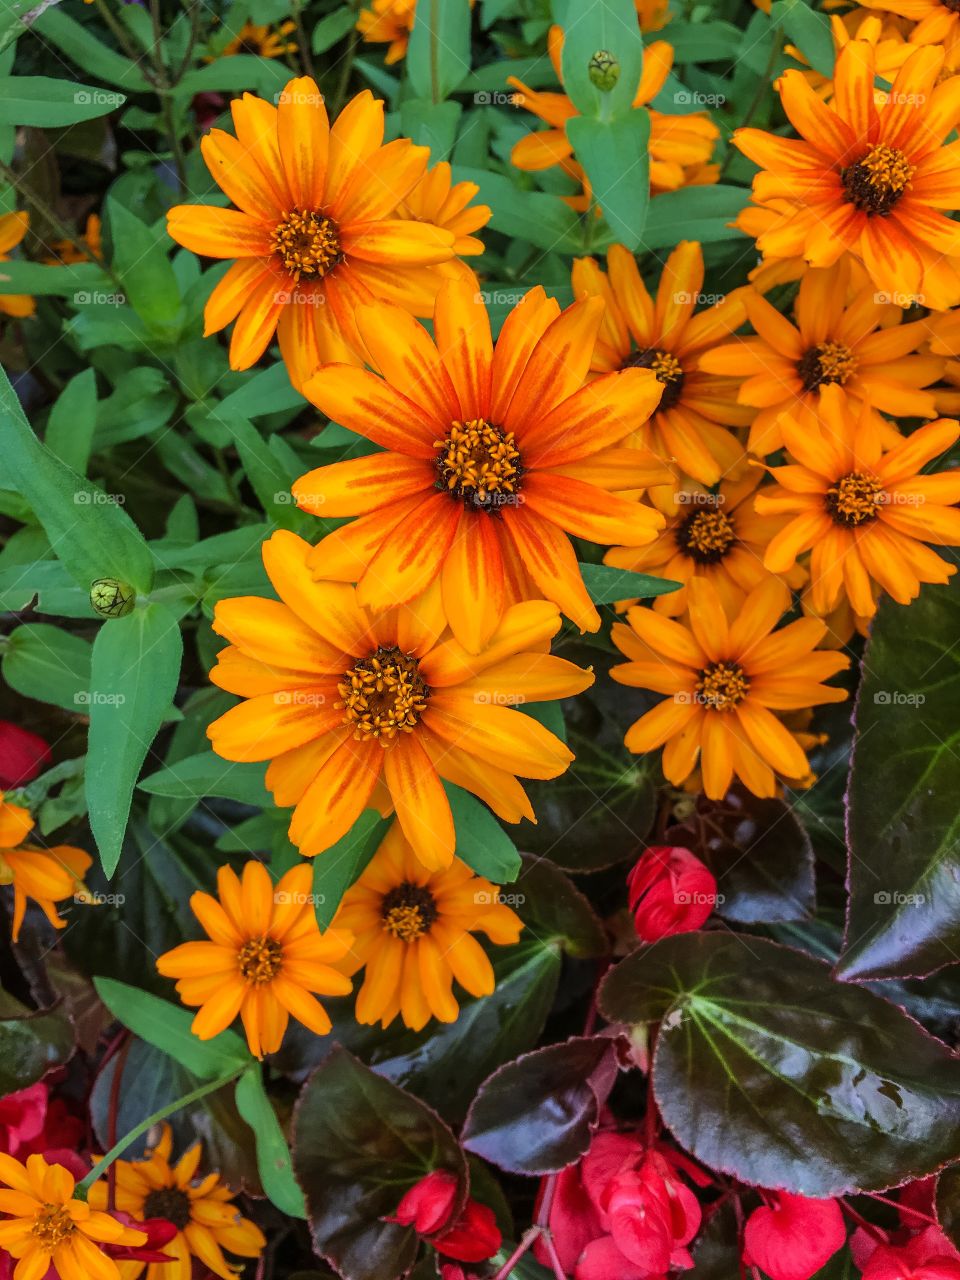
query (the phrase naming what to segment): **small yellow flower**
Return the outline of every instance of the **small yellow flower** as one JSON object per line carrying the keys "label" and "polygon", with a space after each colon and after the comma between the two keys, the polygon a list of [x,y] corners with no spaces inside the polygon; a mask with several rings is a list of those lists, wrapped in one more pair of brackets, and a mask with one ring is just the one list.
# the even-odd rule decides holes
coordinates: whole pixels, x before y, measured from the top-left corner
{"label": "small yellow flower", "polygon": [[278,58],[288,53],[294,53],[298,50],[296,40],[289,38],[296,30],[296,22],[287,20],[275,28],[268,25],[259,25],[247,19],[240,30],[220,52],[219,57],[227,57],[239,54],[246,54],[266,58]]}
{"label": "small yellow flower", "polygon": [[[172,1166],[172,1133],[169,1125],[164,1125],[160,1140],[144,1160],[116,1162],[116,1209],[138,1221],[162,1217],[177,1227],[177,1235],[160,1249],[172,1259],[167,1263],[150,1263],[146,1268],[146,1280],[191,1280],[194,1257],[203,1268],[226,1280],[235,1280],[239,1269],[226,1260],[223,1250],[243,1258],[258,1258],[266,1245],[265,1237],[255,1223],[242,1217],[233,1203],[235,1193],[222,1183],[216,1171],[200,1179],[195,1176],[202,1156],[202,1145],[197,1142]],[[90,1189],[89,1202],[95,1210],[107,1206],[108,1191],[105,1179],[100,1179]],[[124,1280],[134,1280],[143,1272],[143,1264],[127,1263],[123,1267]]]}
{"label": "small yellow flower", "polygon": [[49,1164],[41,1155],[30,1155],[25,1165],[8,1155],[0,1153],[0,1213],[10,1216],[0,1222],[0,1249],[19,1261],[14,1274],[18,1280],[42,1280],[52,1266],[61,1280],[120,1280],[121,1273],[116,1263],[101,1251],[100,1244],[138,1246],[147,1242],[145,1233],[124,1226],[114,1217],[96,1210],[88,1203],[74,1198],[75,1180],[68,1170],[57,1164]]}
{"label": "small yellow flower", "polygon": [[295,867],[274,884],[264,866],[255,860],[246,863],[241,880],[228,866],[218,870],[218,899],[200,891],[191,896],[191,907],[211,940],[184,943],[161,956],[156,964],[160,974],[177,979],[177,991],[185,1005],[200,1006],[191,1030],[204,1041],[224,1031],[240,1014],[251,1053],[258,1057],[278,1051],[291,1016],[320,1036],[331,1031],[330,1018],[312,993],[343,996],[351,990],[350,981],[331,967],[346,954],[352,937],[341,930],[319,931],[311,898],[312,870],[305,864]]}
{"label": "small yellow flower", "polygon": [[92,858],[82,849],[64,845],[43,849],[25,845],[34,824],[29,811],[6,800],[0,791],[0,886],[13,885],[14,905],[12,940],[17,942],[25,914],[28,899],[35,900],[54,927],[62,930],[67,924],[58,914],[55,904],[69,898],[86,897],[87,891],[81,880],[92,864]]}
{"label": "small yellow flower", "polygon": [[397,823],[393,824],[362,876],[347,893],[332,924],[350,929],[356,938],[349,955],[339,966],[351,976],[364,967],[366,976],[357,997],[356,1014],[359,1023],[389,1026],[399,1014],[407,1027],[419,1031],[433,1016],[444,1023],[456,1021],[460,1006],[453,992],[454,979],[474,997],[490,996],[496,985],[491,961],[472,933],[483,932],[496,945],[516,944],[524,924],[513,910],[499,901],[499,889],[456,858],[445,871],[430,871],[420,863]]}

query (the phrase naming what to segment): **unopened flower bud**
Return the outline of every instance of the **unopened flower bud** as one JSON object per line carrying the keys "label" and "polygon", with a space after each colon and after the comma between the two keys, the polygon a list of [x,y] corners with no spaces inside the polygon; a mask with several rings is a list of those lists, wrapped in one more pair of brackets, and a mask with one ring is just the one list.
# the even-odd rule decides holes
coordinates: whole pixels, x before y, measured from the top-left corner
{"label": "unopened flower bud", "polygon": [[93,581],[90,591],[91,605],[100,616],[106,618],[118,618],[126,616],[133,611],[136,603],[136,591],[128,584],[114,578],[104,578]]}
{"label": "unopened flower bud", "polygon": [[588,73],[591,83],[602,92],[611,92],[617,83],[620,75],[620,64],[617,58],[607,50],[599,50],[591,57],[588,68]]}

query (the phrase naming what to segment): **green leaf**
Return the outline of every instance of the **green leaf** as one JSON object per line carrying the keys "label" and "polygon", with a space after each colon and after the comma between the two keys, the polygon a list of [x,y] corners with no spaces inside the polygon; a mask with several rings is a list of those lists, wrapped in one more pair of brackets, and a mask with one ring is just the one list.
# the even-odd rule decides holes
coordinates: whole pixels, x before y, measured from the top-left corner
{"label": "green leaf", "polygon": [[70,1023],[58,1014],[44,1011],[32,1012],[5,992],[0,991],[0,1096],[16,1092],[38,1082],[50,1071],[67,1063],[74,1052],[74,1034]]}
{"label": "green leaf", "polygon": [[471,12],[469,0],[423,0],[418,6],[406,58],[406,68],[414,97],[438,103],[444,100],[464,81],[471,69]]}
{"label": "green leaf", "polygon": [[179,625],[173,612],[155,603],[136,609],[129,616],[104,622],[94,642],[90,696],[90,725],[86,788],[91,827],[106,874],[111,877],[119,861],[134,788],[144,761],[176,693],[183,649]]}
{"label": "green leaf", "polygon": [[816,11],[804,0],[777,0],[771,9],[771,20],[781,26],[811,67],[830,80],[834,73],[835,51],[829,18],[825,13]]}
{"label": "green leaf", "polygon": [[[643,41],[633,0],[596,0],[585,6],[578,0],[562,0],[554,6],[555,16],[564,30],[562,64],[563,86],[570,99],[584,117],[607,119],[630,114],[641,76],[643,60]],[[590,81],[590,60],[599,52],[611,53],[620,64],[619,76],[611,91],[604,92]]]}
{"label": "green leaf", "polygon": [[483,1083],[471,1107],[460,1137],[466,1149],[506,1171],[535,1177],[559,1171],[580,1158],[589,1146],[603,1107],[618,1073],[616,1046],[604,1038],[573,1038],[563,1043],[544,1047],[504,1065]]}
{"label": "green leaf", "polygon": [[521,189],[505,176],[485,170],[458,166],[454,170],[455,181],[472,181],[480,187],[477,202],[489,205],[492,211],[490,227],[512,238],[524,240],[540,248],[574,254],[582,252],[582,239],[580,218],[556,196],[541,192]]}
{"label": "green leaf", "polygon": [[283,90],[290,77],[290,70],[283,59],[272,60],[249,54],[237,54],[229,57],[218,58],[204,67],[187,72],[176,86],[175,94],[178,99],[192,99],[197,93],[212,92],[253,92],[271,100]]}
{"label": "green leaf", "polygon": [[456,855],[477,874],[498,885],[515,881],[521,867],[521,859],[515,845],[493,814],[472,794],[450,783],[443,783],[453,813],[456,836]]}
{"label": "green leaf", "polygon": [[694,810],[684,822],[666,828],[662,843],[687,847],[706,864],[717,880],[717,914],[729,920],[745,923],[799,921],[811,917],[815,904],[814,854],[810,839],[791,808],[778,798],[759,799],[737,783],[722,801],[711,801],[702,795],[697,797]]}
{"label": "green leaf", "polygon": [[7,683],[23,696],[52,704],[73,713],[85,714],[89,698],[91,647],[88,641],[47,623],[31,623],[16,628],[9,636],[2,652],[2,674]]}
{"label": "green leaf", "polygon": [[272,799],[264,784],[265,765],[226,761],[211,751],[204,751],[175,762],[149,775],[138,783],[139,789],[151,794],[181,799],[199,800],[208,797],[219,797],[254,806],[266,807],[272,805]]}
{"label": "green leaf", "polygon": [[208,1041],[200,1040],[190,1029],[195,1013],[133,986],[105,977],[95,977],[93,981],[99,997],[117,1020],[139,1037],[174,1059],[185,1069],[201,1080],[216,1079],[235,1069],[240,1072],[250,1064],[250,1055],[244,1040],[229,1028]]}
{"label": "green leaf", "polygon": [[515,885],[505,897],[523,919],[526,929],[522,937],[532,936],[543,946],[551,946],[576,958],[586,959],[599,957],[607,953],[606,935],[590,904],[562,871],[547,859],[524,854],[522,871]]}
{"label": "green leaf", "polygon": [[290,409],[301,408],[305,405],[304,398],[293,389],[285,366],[280,362],[253,374],[242,386],[225,397],[219,407],[218,414],[233,414],[250,419]]}
{"label": "green leaf", "polygon": [[731,224],[748,202],[747,193],[742,187],[719,185],[704,187],[690,187],[657,195],[651,199],[643,236],[643,247],[648,250],[653,249],[671,248],[683,239],[694,239],[704,243],[741,238],[744,234]]}
{"label": "green leaf", "polygon": [[311,38],[312,50],[314,54],[324,53],[348,34],[356,24],[356,14],[349,5],[344,5],[321,18],[314,26]]}
{"label": "green leaf", "polygon": [[293,1177],[290,1151],[272,1104],[265,1091],[262,1078],[262,1070],[259,1064],[252,1064],[239,1079],[236,1086],[236,1102],[239,1113],[255,1132],[257,1163],[264,1189],[272,1202],[283,1213],[294,1218],[305,1219],[307,1215],[303,1193]]}
{"label": "green leaf", "polygon": [[297,1179],[305,1193],[312,1236],[317,1253],[331,1263],[345,1280],[392,1280],[412,1268],[420,1243],[413,1229],[382,1220],[395,1210],[404,1193],[431,1170],[444,1168],[457,1176],[463,1197],[466,1193],[466,1162],[458,1143],[446,1125],[420,1101],[367,1068],[343,1049],[336,1046],[304,1087],[295,1116],[293,1159]]}
{"label": "green leaf", "polygon": [[[0,14],[0,52],[6,50],[23,34],[32,28],[25,20],[38,7],[37,0],[7,0],[3,10]],[[51,0],[54,4],[58,0]]]}
{"label": "green leaf", "polygon": [[585,587],[595,604],[610,604],[618,601],[639,598],[649,598],[679,590],[680,584],[671,580],[601,564],[581,562],[579,566]]}
{"label": "green leaf", "polygon": [[328,849],[313,860],[313,872],[312,889],[315,911],[319,927],[324,930],[329,926],[345,893],[357,880],[371,860],[384,837],[389,825],[376,811],[368,809],[361,814],[349,832]]}
{"label": "green leaf", "polygon": [[108,197],[107,208],[114,254],[113,265],[124,286],[131,305],[151,333],[164,337],[175,337],[178,331],[181,296],[175,272],[168,256],[169,240],[164,231],[156,231],[149,227],[113,197]]}
{"label": "green leaf", "polygon": [[671,23],[668,27],[657,34],[656,39],[665,39],[674,50],[673,64],[677,66],[689,63],[736,60],[742,48],[743,32],[731,23],[724,21],[712,21],[693,23],[682,19]]}
{"label": "green leaf", "polygon": [[897,1007],[863,987],[832,981],[827,964],[759,937],[702,932],[671,936],[626,958],[606,979],[600,993],[600,1009],[609,1021],[639,1024],[662,1020],[652,1067],[653,1086],[662,1117],[678,1142],[700,1161],[748,1183],[822,1199],[857,1190],[878,1190],[930,1174],[955,1155],[960,1112],[960,1060]]}
{"label": "green leaf", "polygon": [[117,502],[66,466],[38,441],[31,430],[6,375],[0,369],[0,448],[7,476],[32,507],[49,538],[52,547],[76,582],[87,589],[97,578],[114,577],[133,586],[137,591],[148,592],[153,582],[153,560],[137,527]]}
{"label": "green leaf", "polygon": [[56,266],[22,260],[8,260],[0,263],[0,294],[26,294],[34,296],[60,296],[70,298],[76,305],[83,305],[83,299],[101,291],[109,295],[113,293],[115,288],[109,277],[100,266],[92,262]]}
{"label": "green leaf", "polygon": [[458,102],[448,101],[437,103],[419,99],[410,99],[401,104],[400,113],[402,135],[408,137],[417,144],[429,147],[431,164],[448,159],[453,148],[463,109]]}
{"label": "green leaf", "polygon": [[51,7],[42,12],[33,24],[33,29],[46,41],[51,43],[85,71],[106,82],[131,91],[149,91],[151,86],[134,62],[111,49],[88,27],[76,21],[60,9]]}
{"label": "green leaf", "polygon": [[223,423],[240,456],[246,475],[267,517],[280,526],[300,530],[312,517],[298,508],[291,493],[291,486],[304,470],[299,466],[294,470],[282,463],[254,426],[246,419],[230,415],[224,418],[222,406],[216,415],[216,420]]}
{"label": "green leaf", "polygon": [[97,393],[95,372],[92,368],[83,370],[69,381],[52,407],[45,432],[45,444],[63,463],[81,475],[86,473],[97,417]]}
{"label": "green leaf", "polygon": [[642,243],[650,195],[649,160],[650,115],[641,107],[612,121],[585,116],[573,116],[565,124],[567,136],[590,182],[594,199],[599,204],[613,240],[635,251]]}
{"label": "green leaf", "polygon": [[926,587],[908,610],[888,597],[881,602],[864,655],[862,682],[855,711],[856,732],[848,794],[849,894],[846,941],[837,972],[845,979],[923,975],[955,961],[960,942],[960,866],[956,752],[960,734],[960,657],[953,648],[960,620],[960,583]]}
{"label": "green leaf", "polygon": [[96,87],[48,77],[18,75],[0,78],[0,125],[9,125],[51,128],[66,126],[105,115],[119,108],[126,99],[123,94]]}

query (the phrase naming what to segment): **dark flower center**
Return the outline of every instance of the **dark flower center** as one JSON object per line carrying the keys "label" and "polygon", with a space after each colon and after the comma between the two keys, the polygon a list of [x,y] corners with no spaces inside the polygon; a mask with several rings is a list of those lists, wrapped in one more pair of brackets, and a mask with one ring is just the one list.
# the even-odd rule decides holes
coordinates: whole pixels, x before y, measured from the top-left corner
{"label": "dark flower center", "polygon": [[427,888],[408,882],[403,882],[384,896],[381,906],[383,929],[405,942],[411,942],[427,933],[439,915],[434,896]]}
{"label": "dark flower center", "polygon": [[238,953],[238,962],[241,975],[247,982],[256,985],[263,985],[273,980],[282,967],[283,952],[279,943],[274,938],[264,937],[247,941]]}
{"label": "dark flower center", "polygon": [[320,213],[295,209],[284,217],[273,232],[273,247],[284,267],[297,282],[302,278],[321,279],[342,261],[343,256],[338,228],[334,222]]}
{"label": "dark flower center", "polygon": [[841,170],[840,177],[849,202],[856,208],[871,215],[887,216],[903,195],[909,184],[914,168],[902,151],[884,144],[877,144],[871,148],[861,160]]}
{"label": "dark flower center", "polygon": [[678,546],[681,551],[700,564],[712,564],[721,561],[727,554],[736,538],[735,530],[729,518],[719,510],[702,510],[692,512],[686,516],[677,528],[675,535]]}
{"label": "dark flower center", "polygon": [[823,385],[837,384],[844,385],[856,370],[856,361],[850,348],[843,344],[832,341],[827,341],[807,350],[798,362],[796,367],[805,391],[811,392]]}
{"label": "dark flower center", "polygon": [[437,450],[437,487],[469,508],[499,515],[503,506],[517,504],[523,470],[513,432],[505,432],[481,418],[462,422],[454,421],[446,438],[433,443]]}
{"label": "dark flower center", "polygon": [[682,393],[684,381],[684,372],[679,360],[670,353],[654,348],[634,353],[624,361],[622,368],[642,368],[652,370],[659,382],[663,384],[664,388],[659,405],[659,409],[669,409],[678,402]]}
{"label": "dark flower center", "polygon": [[143,1211],[145,1219],[160,1218],[170,1222],[181,1231],[191,1222],[191,1203],[187,1194],[178,1188],[172,1187],[153,1191],[146,1198]]}
{"label": "dark flower center", "polygon": [[335,705],[345,708],[347,719],[354,724],[354,737],[359,740],[375,737],[384,747],[399,733],[413,731],[426,707],[429,690],[419,671],[419,660],[395,647],[380,647],[369,657],[358,661],[337,686],[342,700]]}
{"label": "dark flower center", "polygon": [[742,668],[737,662],[713,662],[703,669],[696,684],[696,700],[710,710],[724,712],[731,710],[744,700],[749,691],[750,684]]}
{"label": "dark flower center", "polygon": [[847,527],[855,527],[876,519],[880,508],[885,503],[885,492],[881,483],[874,476],[856,471],[843,476],[826,492],[826,508],[830,516],[837,524]]}

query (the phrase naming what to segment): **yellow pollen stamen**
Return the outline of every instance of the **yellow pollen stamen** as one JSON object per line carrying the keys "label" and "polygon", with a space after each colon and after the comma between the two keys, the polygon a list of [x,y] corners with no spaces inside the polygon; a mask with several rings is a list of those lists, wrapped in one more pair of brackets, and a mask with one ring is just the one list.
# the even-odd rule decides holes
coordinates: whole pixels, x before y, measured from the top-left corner
{"label": "yellow pollen stamen", "polygon": [[384,930],[405,942],[412,942],[427,933],[439,915],[433,894],[425,887],[404,881],[385,895],[381,904],[381,913]]}
{"label": "yellow pollen stamen", "polygon": [[622,369],[641,368],[651,370],[664,388],[659,405],[660,409],[672,408],[679,400],[683,389],[684,379],[684,371],[680,360],[672,354],[656,347],[632,353],[623,363]]}
{"label": "yellow pollen stamen", "polygon": [[887,216],[908,187],[915,168],[901,150],[884,144],[875,144],[860,161],[843,169],[840,175],[848,199],[859,211],[881,216]]}
{"label": "yellow pollen stamen", "polygon": [[338,686],[341,700],[334,705],[345,708],[347,721],[354,724],[354,736],[358,741],[373,737],[385,748],[400,732],[412,732],[425,709],[429,691],[420,674],[417,659],[394,648],[380,648],[368,658],[360,660],[344,677]]}
{"label": "yellow pollen stamen", "polygon": [[844,475],[826,492],[826,506],[828,513],[836,523],[848,527],[855,527],[875,519],[886,500],[886,494],[881,482],[871,475],[857,471]]}
{"label": "yellow pollen stamen", "polygon": [[851,349],[844,344],[830,340],[808,349],[797,363],[797,372],[803,384],[804,390],[809,392],[828,384],[844,385],[856,371],[857,361]]}
{"label": "yellow pollen stamen", "polygon": [[696,701],[710,710],[724,712],[731,710],[744,700],[749,691],[750,684],[742,668],[737,662],[714,662],[702,670],[696,687]]}
{"label": "yellow pollen stamen", "polygon": [[249,940],[243,945],[238,954],[239,971],[244,980],[253,985],[262,985],[270,982],[276,977],[282,966],[283,954],[281,946],[275,939],[268,937]]}
{"label": "yellow pollen stamen", "polygon": [[296,283],[303,277],[314,279],[322,278],[342,260],[342,251],[338,228],[334,222],[320,213],[295,209],[286,215],[273,231],[273,249]]}
{"label": "yellow pollen stamen", "polygon": [[723,512],[716,510],[700,510],[692,513],[683,520],[676,530],[676,540],[681,551],[696,561],[703,564],[717,563],[724,558],[736,540],[736,534],[732,522]]}
{"label": "yellow pollen stamen", "polygon": [[500,507],[516,501],[522,473],[519,451],[512,432],[506,432],[482,419],[472,419],[464,422],[454,421],[446,438],[433,442],[437,450],[438,487],[465,504],[495,514]]}
{"label": "yellow pollen stamen", "polygon": [[57,1249],[77,1229],[66,1207],[45,1204],[37,1214],[31,1232],[43,1252],[53,1254]]}

